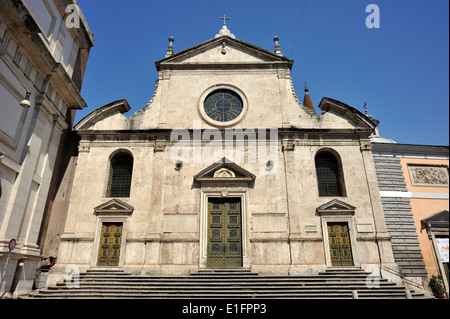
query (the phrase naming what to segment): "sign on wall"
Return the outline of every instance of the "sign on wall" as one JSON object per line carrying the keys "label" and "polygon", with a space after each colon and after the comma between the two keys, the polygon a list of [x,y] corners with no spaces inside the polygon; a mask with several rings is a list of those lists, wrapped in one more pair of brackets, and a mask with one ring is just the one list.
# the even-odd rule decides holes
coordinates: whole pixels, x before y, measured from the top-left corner
{"label": "sign on wall", "polygon": [[448,263],[449,261],[449,238],[436,238],[436,244],[437,244],[441,259],[442,262],[444,262]]}

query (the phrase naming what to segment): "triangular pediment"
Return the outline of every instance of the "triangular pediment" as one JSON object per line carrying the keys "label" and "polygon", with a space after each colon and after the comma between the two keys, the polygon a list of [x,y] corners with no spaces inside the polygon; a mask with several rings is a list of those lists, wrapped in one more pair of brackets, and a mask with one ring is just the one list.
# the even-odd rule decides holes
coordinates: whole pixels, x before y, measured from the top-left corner
{"label": "triangular pediment", "polygon": [[317,212],[320,214],[354,214],[356,207],[344,202],[337,199],[334,199],[318,207],[317,208]]}
{"label": "triangular pediment", "polygon": [[134,207],[127,203],[121,200],[117,199],[114,198],[94,208],[94,212],[96,215],[101,214],[113,214],[128,215],[132,213],[134,209]]}
{"label": "triangular pediment", "polygon": [[211,165],[194,176],[194,180],[199,183],[249,183],[255,180],[256,176],[224,157],[219,161]]}
{"label": "triangular pediment", "polygon": [[172,68],[177,67],[210,66],[213,64],[217,66],[251,64],[269,64],[278,63],[287,64],[290,68],[293,62],[285,57],[277,55],[272,52],[249,43],[227,36],[222,36],[204,42],[186,49],[162,60],[156,62],[158,71],[166,66]]}

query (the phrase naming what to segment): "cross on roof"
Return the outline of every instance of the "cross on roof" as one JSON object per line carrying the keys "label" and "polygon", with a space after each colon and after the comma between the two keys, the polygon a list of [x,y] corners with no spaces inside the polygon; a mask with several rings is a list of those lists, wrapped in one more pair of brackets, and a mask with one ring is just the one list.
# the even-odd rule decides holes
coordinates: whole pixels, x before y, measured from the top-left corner
{"label": "cross on roof", "polygon": [[224,16],[219,18],[219,19],[223,19],[224,21],[223,20],[224,23],[224,27],[226,24],[226,20],[230,20],[230,17],[226,17],[225,13]]}

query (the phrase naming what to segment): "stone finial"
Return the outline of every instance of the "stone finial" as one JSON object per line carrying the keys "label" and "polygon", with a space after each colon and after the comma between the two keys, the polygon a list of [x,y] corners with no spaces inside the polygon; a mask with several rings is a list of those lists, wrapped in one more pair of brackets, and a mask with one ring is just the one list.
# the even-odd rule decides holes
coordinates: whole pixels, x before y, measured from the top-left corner
{"label": "stone finial", "polygon": [[215,35],[215,39],[216,38],[223,36],[228,36],[234,39],[235,39],[235,35],[231,33],[229,29],[224,25],[221,30],[220,30],[218,34]]}
{"label": "stone finial", "polygon": [[173,55],[173,46],[174,38],[171,36],[169,39],[170,44],[169,44],[165,57],[168,57]]}
{"label": "stone finial", "polygon": [[273,40],[275,41],[275,54],[280,56],[284,56],[283,55],[281,51],[280,45],[278,43],[279,39],[276,35]]}

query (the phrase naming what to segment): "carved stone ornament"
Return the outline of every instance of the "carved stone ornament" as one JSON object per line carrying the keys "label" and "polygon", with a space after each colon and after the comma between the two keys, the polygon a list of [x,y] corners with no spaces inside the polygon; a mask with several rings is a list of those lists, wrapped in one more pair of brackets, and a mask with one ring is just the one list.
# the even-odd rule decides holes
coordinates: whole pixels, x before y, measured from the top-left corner
{"label": "carved stone ornament", "polygon": [[226,46],[225,42],[222,42],[222,46],[221,53],[225,55],[227,53],[226,48]]}
{"label": "carved stone ornament", "polygon": [[229,169],[223,168],[218,170],[214,173],[214,177],[230,178],[235,177],[235,173]]}
{"label": "carved stone ornament", "polygon": [[411,180],[411,184],[414,186],[427,186],[429,187],[434,186],[441,187],[445,187],[449,185],[449,180],[448,167],[444,166],[412,165],[408,165],[408,169]]}

